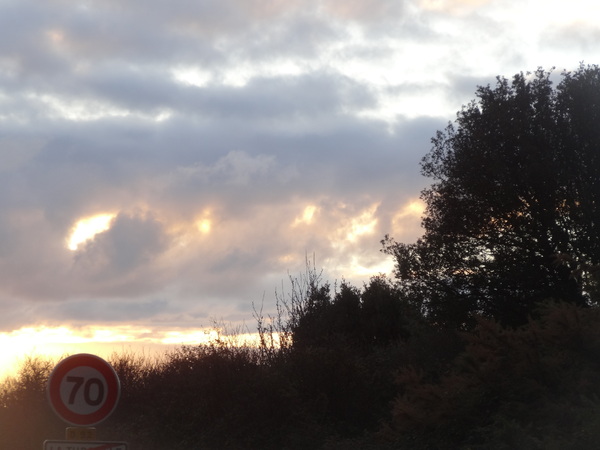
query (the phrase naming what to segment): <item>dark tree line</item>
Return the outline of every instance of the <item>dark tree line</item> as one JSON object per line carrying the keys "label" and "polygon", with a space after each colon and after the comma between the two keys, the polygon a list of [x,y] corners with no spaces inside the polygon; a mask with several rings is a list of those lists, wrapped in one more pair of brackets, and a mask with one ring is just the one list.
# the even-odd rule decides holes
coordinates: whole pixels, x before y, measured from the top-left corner
{"label": "dark tree line", "polygon": [[[137,355],[115,355],[111,360],[122,382],[123,395],[117,411],[99,427],[99,439],[130,441],[132,449],[357,449],[596,449],[600,438],[600,169],[600,67],[583,65],[573,73],[564,73],[555,88],[552,73],[539,70],[532,74],[518,74],[511,80],[498,78],[496,85],[477,88],[477,99],[462,108],[454,122],[432,140],[432,151],[422,159],[422,172],[434,181],[421,195],[427,206],[423,223],[424,235],[414,244],[398,243],[388,236],[383,247],[397,262],[395,278],[375,277],[361,287],[323,282],[317,269],[309,265],[306,274],[291,279],[290,292],[278,294],[276,317],[265,317],[259,308],[254,312],[262,342],[259,347],[238,346],[224,334],[210,344],[183,347],[154,361]],[[26,360],[17,376],[0,383],[0,448],[38,449],[45,438],[61,438],[65,426],[53,415],[45,399],[44,386],[53,364],[36,358]]]}
{"label": "dark tree line", "polygon": [[597,304],[598,298],[590,285],[589,268],[600,263],[600,240],[597,235],[600,224],[600,79],[598,66],[581,67],[576,72],[563,74],[561,82],[553,89],[550,72],[539,70],[532,74],[518,74],[511,80],[498,78],[496,86],[478,87],[477,98],[459,112],[456,120],[432,139],[433,149],[422,159],[422,173],[435,181],[421,195],[426,204],[426,214],[423,220],[424,235],[414,244],[395,243],[390,237],[384,241],[385,249],[397,262],[396,274],[406,293],[422,304],[423,310],[433,319],[458,326],[469,326],[475,314],[490,317],[512,326],[524,324],[540,302],[552,298],[578,305]]}

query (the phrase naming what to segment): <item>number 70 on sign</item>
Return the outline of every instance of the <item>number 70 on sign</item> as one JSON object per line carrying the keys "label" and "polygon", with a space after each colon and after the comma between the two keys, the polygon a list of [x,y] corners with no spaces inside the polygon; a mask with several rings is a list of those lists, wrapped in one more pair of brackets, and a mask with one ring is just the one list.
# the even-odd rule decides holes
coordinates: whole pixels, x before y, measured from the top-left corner
{"label": "number 70 on sign", "polygon": [[67,384],[72,383],[73,385],[68,400],[68,404],[73,405],[81,388],[83,385],[83,399],[86,404],[92,406],[92,407],[97,406],[103,401],[104,397],[105,386],[103,382],[100,378],[92,377],[87,379],[82,376],[67,376],[65,379]]}

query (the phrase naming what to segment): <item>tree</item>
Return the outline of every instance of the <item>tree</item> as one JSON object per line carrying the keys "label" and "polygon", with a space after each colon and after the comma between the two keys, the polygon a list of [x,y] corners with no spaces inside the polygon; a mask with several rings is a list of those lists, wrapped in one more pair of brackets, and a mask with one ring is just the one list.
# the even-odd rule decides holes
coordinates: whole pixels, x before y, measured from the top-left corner
{"label": "tree", "polygon": [[599,300],[584,288],[590,275],[585,269],[600,262],[600,87],[600,67],[582,65],[574,72],[564,72],[559,84],[554,88],[550,73],[539,68],[534,74],[516,74],[511,81],[498,76],[496,86],[478,87],[475,99],[458,112],[456,121],[432,138],[432,150],[421,160],[422,174],[433,179],[434,183],[421,194],[426,205],[423,236],[414,244],[398,243],[388,236],[383,242],[384,250],[396,259],[396,274],[402,286],[432,320],[464,327],[469,326],[475,314],[492,317],[507,325],[517,326],[524,323],[542,301],[553,298],[579,305],[594,303]]}
{"label": "tree", "polygon": [[361,350],[369,352],[376,347],[384,347],[409,338],[411,323],[414,319],[415,314],[391,281],[383,275],[374,277],[360,289],[344,281],[339,286],[333,294],[329,284],[320,285],[317,278],[310,278],[310,283],[307,290],[302,296],[304,300],[292,313],[291,326],[293,348],[318,347],[352,347],[355,352]]}

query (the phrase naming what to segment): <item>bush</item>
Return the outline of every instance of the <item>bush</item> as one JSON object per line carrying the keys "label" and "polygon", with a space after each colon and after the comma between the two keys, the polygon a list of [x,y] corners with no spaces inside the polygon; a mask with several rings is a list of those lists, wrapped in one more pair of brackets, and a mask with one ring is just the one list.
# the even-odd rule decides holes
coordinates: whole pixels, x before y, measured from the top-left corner
{"label": "bush", "polygon": [[[600,394],[600,310],[559,303],[547,305],[542,310],[540,319],[530,321],[527,325],[517,329],[506,328],[491,320],[481,318],[472,333],[465,333],[466,349],[454,361],[450,371],[435,382],[426,381],[422,371],[412,367],[402,370],[398,379],[402,392],[394,402],[392,420],[386,434],[404,445],[410,444],[415,448],[548,448],[551,443],[564,443],[560,448],[579,448],[597,434],[598,416],[597,399]],[[573,436],[578,436],[580,447],[572,446]]]}
{"label": "bush", "polygon": [[4,447],[19,450],[28,450],[41,447],[43,441],[54,436],[59,438],[64,436],[64,427],[54,414],[46,400],[46,382],[55,364],[50,360],[35,356],[28,356],[23,361],[16,376],[5,379],[0,386],[0,441]]}

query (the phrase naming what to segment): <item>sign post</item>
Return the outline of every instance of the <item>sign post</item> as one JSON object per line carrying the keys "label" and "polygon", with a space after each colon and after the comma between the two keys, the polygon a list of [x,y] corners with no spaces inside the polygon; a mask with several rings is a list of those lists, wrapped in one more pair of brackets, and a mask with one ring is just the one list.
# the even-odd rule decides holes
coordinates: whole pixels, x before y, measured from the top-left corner
{"label": "sign post", "polygon": [[95,429],[91,427],[105,420],[115,409],[120,396],[120,384],[118,376],[110,364],[98,356],[87,354],[77,354],[66,358],[58,363],[50,375],[47,385],[47,397],[52,408],[59,417],[69,424],[77,428],[67,428],[67,441],[48,440],[44,442],[44,450],[127,450],[127,444],[123,442],[95,442]]}

